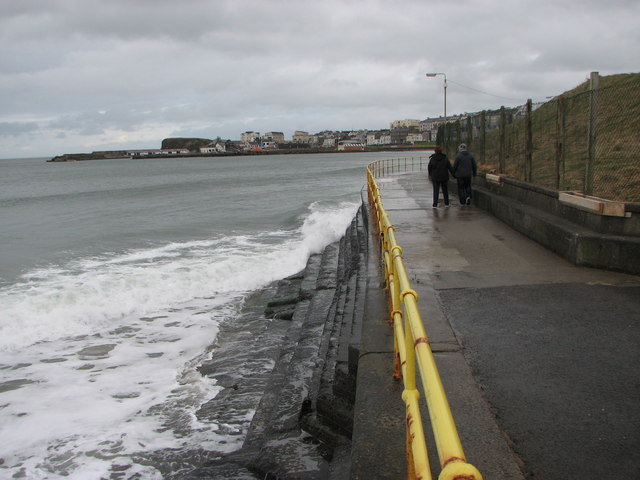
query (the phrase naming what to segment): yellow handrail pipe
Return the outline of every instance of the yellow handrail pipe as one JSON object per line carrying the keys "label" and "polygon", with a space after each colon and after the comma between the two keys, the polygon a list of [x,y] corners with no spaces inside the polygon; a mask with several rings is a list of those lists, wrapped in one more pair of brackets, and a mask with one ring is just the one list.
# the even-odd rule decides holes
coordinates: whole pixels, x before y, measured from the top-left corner
{"label": "yellow handrail pipe", "polygon": [[[482,480],[482,475],[474,466],[467,462],[457,430],[417,304],[418,296],[411,286],[402,255],[402,249],[397,240],[395,230],[383,205],[379,188],[375,180],[376,174],[388,172],[392,162],[391,170],[396,171],[391,159],[372,163],[367,168],[367,180],[369,201],[379,236],[385,276],[385,284],[389,297],[389,321],[393,323],[395,359],[394,376],[403,379],[404,387],[402,398],[405,404],[407,447],[407,479],[432,480],[419,403],[420,395],[416,383],[416,375],[419,370],[427,407],[441,467],[439,480]],[[414,168],[413,158],[410,169]]]}

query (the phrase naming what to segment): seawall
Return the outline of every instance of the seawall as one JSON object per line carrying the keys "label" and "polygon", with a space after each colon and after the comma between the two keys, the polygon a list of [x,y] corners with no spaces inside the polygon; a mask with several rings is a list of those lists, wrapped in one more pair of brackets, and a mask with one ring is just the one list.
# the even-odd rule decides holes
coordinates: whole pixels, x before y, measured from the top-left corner
{"label": "seawall", "polygon": [[[517,231],[527,236],[576,265],[580,265],[640,275],[640,204],[624,203],[617,205],[621,211],[618,215],[609,215],[587,210],[578,203],[570,204],[563,202],[558,191],[548,189],[507,177],[492,175],[479,175],[474,182],[475,204],[501,220]],[[571,195],[579,202],[583,198],[577,195]],[[595,203],[605,205],[606,201]]]}
{"label": "seawall", "polygon": [[[264,316],[274,318],[281,326],[283,320],[289,322],[282,334],[282,339],[275,363],[241,449],[209,463],[181,478],[186,479],[326,479],[349,478],[352,467],[352,449],[363,449],[363,444],[353,440],[360,341],[365,312],[365,299],[367,295],[369,235],[366,208],[363,204],[340,241],[330,245],[320,254],[311,256],[304,271],[280,282],[274,297],[267,304]],[[393,422],[402,424],[403,418],[401,409]]]}

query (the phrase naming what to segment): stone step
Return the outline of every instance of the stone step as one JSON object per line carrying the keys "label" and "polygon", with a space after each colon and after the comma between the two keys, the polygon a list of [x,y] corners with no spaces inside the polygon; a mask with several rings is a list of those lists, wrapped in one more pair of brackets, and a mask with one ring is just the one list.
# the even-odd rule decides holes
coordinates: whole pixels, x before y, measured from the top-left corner
{"label": "stone step", "polygon": [[[237,469],[241,476],[249,472],[259,478],[318,480],[347,478],[356,380],[346,378],[357,370],[349,365],[354,334],[358,336],[361,322],[358,318],[361,300],[354,300],[353,295],[364,293],[362,282],[366,277],[359,262],[366,258],[366,235],[363,249],[363,229],[362,212],[358,213],[342,240],[329,246],[321,254],[310,257],[304,275],[291,277],[281,282],[265,313],[275,321],[290,319],[272,370],[241,449],[205,466],[202,471],[214,472],[218,469]],[[336,389],[335,385],[338,380],[343,385]]]}
{"label": "stone step", "polygon": [[[291,321],[298,334],[290,334],[284,344],[274,370],[273,376],[251,426],[252,433],[247,437],[243,450],[252,457],[248,462],[250,468],[279,478],[314,479],[326,478],[329,466],[327,459],[329,452],[311,435],[302,429],[301,418],[311,411],[311,397],[318,364],[321,363],[320,352],[321,342],[328,315],[334,302],[338,256],[338,245],[331,245],[324,250],[318,271],[315,291],[309,293],[311,298],[297,304]],[[309,289],[312,282],[306,281]]]}
{"label": "stone step", "polygon": [[[321,438],[325,437],[335,445],[341,445],[351,437],[353,421],[353,404],[355,400],[355,382],[357,371],[358,349],[362,319],[364,312],[364,289],[366,285],[366,264],[360,265],[357,260],[366,260],[367,236],[361,212],[359,212],[341,242],[340,255],[341,259],[338,274],[341,279],[337,293],[335,319],[327,321],[327,326],[331,325],[331,330],[325,333],[324,341],[327,345],[321,380],[316,398],[314,415],[308,420],[309,428]],[[363,296],[358,298],[359,291]],[[355,265],[353,261],[354,255],[356,259]]]}

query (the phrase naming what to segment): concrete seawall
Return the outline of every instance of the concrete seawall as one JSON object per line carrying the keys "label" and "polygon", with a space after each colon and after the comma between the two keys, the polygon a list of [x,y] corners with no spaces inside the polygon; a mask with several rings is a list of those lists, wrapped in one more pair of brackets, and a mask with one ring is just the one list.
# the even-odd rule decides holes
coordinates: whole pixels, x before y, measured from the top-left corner
{"label": "concrete seawall", "polygon": [[627,216],[603,215],[563,203],[559,198],[559,192],[536,186],[507,177],[500,177],[493,175],[479,175],[475,183],[475,203],[519,232],[529,237],[575,264],[635,274],[640,274],[640,204],[619,204]]}
{"label": "concrete seawall", "polygon": [[[366,211],[363,205],[340,241],[328,246],[323,253],[311,256],[304,271],[279,283],[274,297],[267,304],[265,315],[274,319],[282,330],[281,342],[275,364],[241,449],[178,478],[189,479],[331,479],[350,478],[352,439],[360,342],[366,295],[369,240]],[[282,327],[284,319],[289,325]]]}

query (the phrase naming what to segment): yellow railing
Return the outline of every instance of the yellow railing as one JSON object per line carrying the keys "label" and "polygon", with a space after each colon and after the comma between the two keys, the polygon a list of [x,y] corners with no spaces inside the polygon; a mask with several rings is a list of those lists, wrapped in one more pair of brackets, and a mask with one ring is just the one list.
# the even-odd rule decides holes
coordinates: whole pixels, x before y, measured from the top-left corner
{"label": "yellow railing", "polygon": [[[404,387],[402,398],[406,406],[407,468],[407,479],[432,480],[419,403],[420,394],[416,384],[416,364],[419,369],[441,468],[438,480],[481,480],[482,476],[476,468],[467,462],[424,326],[417,305],[417,294],[411,287],[402,256],[402,249],[397,241],[394,228],[383,206],[379,189],[375,178],[391,169],[391,164],[384,162],[375,162],[367,167],[369,201],[380,237],[386,283],[389,294],[390,321],[394,327],[395,349],[395,377],[403,379]],[[398,173],[402,170],[402,165],[396,165]]]}
{"label": "yellow railing", "polygon": [[428,157],[406,157],[402,158],[382,159],[369,164],[368,168],[373,174],[375,178],[402,173],[418,171],[427,169],[428,161]]}

